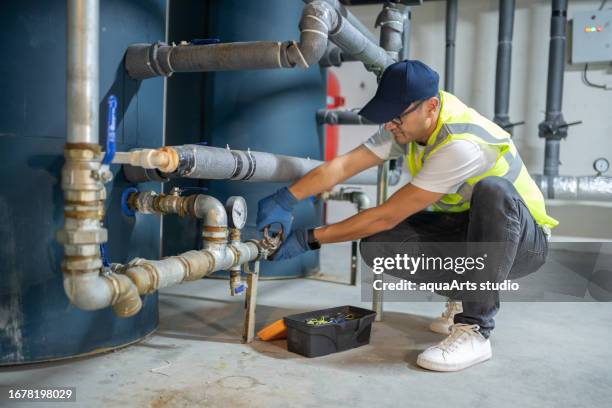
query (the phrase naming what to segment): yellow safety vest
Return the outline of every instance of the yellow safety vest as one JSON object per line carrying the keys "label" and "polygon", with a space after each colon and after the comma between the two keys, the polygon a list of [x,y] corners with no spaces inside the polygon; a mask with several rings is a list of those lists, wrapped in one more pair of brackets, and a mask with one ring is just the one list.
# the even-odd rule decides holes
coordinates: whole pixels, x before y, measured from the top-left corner
{"label": "yellow safety vest", "polygon": [[558,221],[547,215],[544,198],[540,190],[529,174],[517,150],[508,133],[491,121],[485,118],[474,110],[468,107],[452,94],[440,91],[439,95],[441,102],[440,116],[436,128],[429,138],[425,147],[420,152],[415,142],[409,143],[406,157],[409,169],[413,177],[418,173],[429,156],[434,153],[441,147],[453,140],[470,140],[481,146],[490,146],[497,150],[498,154],[497,159],[492,168],[483,173],[468,179],[460,186],[457,192],[444,195],[432,207],[433,211],[452,212],[461,212],[469,210],[473,187],[480,180],[489,176],[497,176],[502,177],[512,182],[538,224],[551,228],[558,226]]}

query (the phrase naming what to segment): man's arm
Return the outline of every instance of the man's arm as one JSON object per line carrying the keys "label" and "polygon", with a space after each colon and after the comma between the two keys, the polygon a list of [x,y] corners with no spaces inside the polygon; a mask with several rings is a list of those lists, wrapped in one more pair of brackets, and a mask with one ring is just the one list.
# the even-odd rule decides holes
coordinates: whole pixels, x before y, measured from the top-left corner
{"label": "man's arm", "polygon": [[368,209],[340,222],[315,229],[314,236],[321,243],[327,243],[351,241],[372,235],[379,232],[391,229],[408,217],[415,213],[424,209],[441,198],[444,194],[424,190],[411,184],[407,184],[395,193],[382,205]]}
{"label": "man's arm", "polygon": [[366,169],[384,162],[366,147],[361,145],[345,154],[328,161],[312,170],[296,182],[289,187],[289,191],[299,200],[330,190],[334,186]]}

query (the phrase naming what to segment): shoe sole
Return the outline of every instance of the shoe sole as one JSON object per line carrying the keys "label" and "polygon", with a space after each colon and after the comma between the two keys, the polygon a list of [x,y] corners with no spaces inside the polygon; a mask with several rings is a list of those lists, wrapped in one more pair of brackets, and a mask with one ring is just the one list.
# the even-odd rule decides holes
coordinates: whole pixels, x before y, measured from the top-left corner
{"label": "shoe sole", "polygon": [[447,372],[459,371],[472,366],[483,362],[489,360],[492,356],[492,351],[474,360],[461,364],[456,364],[452,365],[442,364],[437,363],[422,359],[419,356],[417,359],[417,365],[421,367],[432,371]]}

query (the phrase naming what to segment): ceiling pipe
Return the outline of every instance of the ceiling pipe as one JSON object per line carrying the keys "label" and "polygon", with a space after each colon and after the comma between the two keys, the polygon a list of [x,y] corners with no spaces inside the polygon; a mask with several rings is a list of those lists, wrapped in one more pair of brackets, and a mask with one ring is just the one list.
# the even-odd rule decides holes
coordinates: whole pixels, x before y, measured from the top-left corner
{"label": "ceiling pipe", "polygon": [[[182,177],[198,179],[238,180],[252,182],[294,182],[316,167],[324,163],[322,161],[248,150],[237,150],[199,145],[184,145],[156,149],[163,154],[171,156],[164,163],[169,162],[173,163],[172,167],[164,167],[164,176],[171,177]],[[113,163],[129,164],[133,166],[139,166],[146,165],[144,160],[139,160],[138,155],[150,156],[150,149],[140,149],[124,155],[116,155]],[[376,184],[377,177],[375,169],[369,169],[344,181],[345,184]],[[401,168],[391,173],[390,184],[396,185],[401,175]],[[129,171],[133,178],[128,181],[136,183],[146,180],[146,174],[142,180],[135,171]],[[153,164],[150,168],[156,168]]]}
{"label": "ceiling pipe", "polygon": [[454,84],[455,74],[455,47],[458,12],[458,4],[457,0],[447,0],[446,17],[446,42],[445,65],[445,90],[450,93],[454,93],[455,83]]}
{"label": "ceiling pipe", "polygon": [[495,105],[494,109],[495,113],[493,121],[498,125],[507,131],[512,134],[514,126],[509,119],[510,82],[511,78],[512,45],[513,29],[515,9],[515,0],[499,0],[499,26],[497,56],[495,90]]}
{"label": "ceiling pipe", "polygon": [[107,230],[100,225],[104,214],[104,201],[106,197],[100,169],[102,156],[98,138],[99,94],[99,0],[67,0],[67,29],[66,33],[67,63],[66,93],[67,99],[67,142],[64,149],[65,163],[62,170],[61,183],[64,194],[64,227],[56,233],[56,240],[65,247],[61,266],[64,277],[64,290],[73,305],[85,310],[98,310],[112,305],[114,313],[120,316],[129,316],[138,312],[143,304],[135,287],[127,277],[111,273],[101,274],[102,264],[99,246],[107,241]]}
{"label": "ceiling pipe", "polygon": [[176,72],[200,72],[230,70],[285,68],[301,67],[306,68],[319,62],[327,48],[328,38],[346,53],[363,62],[366,68],[378,74],[393,62],[381,48],[377,46],[358,30],[331,5],[323,0],[315,0],[305,4],[299,26],[301,31],[299,44],[294,41],[277,42],[265,41],[199,45],[184,43],[177,45],[168,45],[164,43],[146,44],[133,44],[128,47],[125,58],[125,68],[131,77],[139,80],[159,76],[169,76]]}

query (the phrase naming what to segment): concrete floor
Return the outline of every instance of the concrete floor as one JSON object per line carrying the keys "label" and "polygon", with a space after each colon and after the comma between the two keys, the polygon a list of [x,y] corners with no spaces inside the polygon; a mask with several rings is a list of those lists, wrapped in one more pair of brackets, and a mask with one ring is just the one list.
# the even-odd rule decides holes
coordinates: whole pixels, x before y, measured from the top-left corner
{"label": "concrete floor", "polygon": [[[102,355],[50,363],[0,369],[0,383],[76,386],[78,406],[97,407],[133,406],[142,407],[176,407],[199,406],[224,407],[316,407],[405,406],[428,407],[612,407],[612,309],[608,303],[505,303],[497,319],[498,326],[492,338],[494,356],[492,360],[459,373],[436,373],[423,370],[415,365],[416,357],[424,348],[444,338],[427,330],[430,320],[441,312],[441,303],[387,303],[384,322],[374,324],[371,345],[337,354],[311,359],[287,352],[285,341],[240,343],[243,308],[242,298],[231,299],[227,294],[227,281],[204,280],[163,291],[160,295],[160,326],[154,335],[132,346]],[[260,282],[257,316],[258,327],[289,314],[346,304],[372,306],[361,302],[360,288],[307,279]],[[324,249],[322,267],[326,273],[348,276],[348,252],[345,245]]]}

